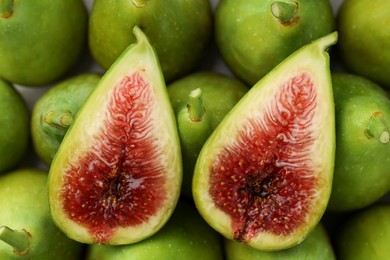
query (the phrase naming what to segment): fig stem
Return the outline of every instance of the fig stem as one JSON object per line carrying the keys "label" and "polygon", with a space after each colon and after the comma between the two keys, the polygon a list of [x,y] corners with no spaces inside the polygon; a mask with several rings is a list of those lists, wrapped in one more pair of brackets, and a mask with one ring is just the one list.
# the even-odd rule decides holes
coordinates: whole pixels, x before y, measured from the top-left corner
{"label": "fig stem", "polygon": [[12,16],[13,12],[14,0],[0,0],[0,18],[8,18]]}
{"label": "fig stem", "polygon": [[389,143],[390,141],[390,133],[388,129],[387,125],[384,119],[384,114],[381,112],[376,112],[371,115],[365,132],[369,139],[370,138],[377,138],[380,143],[385,144]]}
{"label": "fig stem", "polygon": [[284,25],[288,25],[292,23],[298,19],[297,13],[298,11],[298,3],[294,1],[276,1],[272,3],[271,7],[271,11],[274,17],[278,19],[280,23]]}
{"label": "fig stem", "polygon": [[1,240],[9,245],[13,247],[14,251],[18,254],[22,254],[26,253],[29,247],[30,243],[30,235],[24,230],[14,230],[6,226],[1,226],[0,229],[0,240]]}
{"label": "fig stem", "polygon": [[190,92],[189,96],[189,101],[187,105],[189,116],[191,120],[197,122],[202,120],[205,110],[204,106],[203,105],[202,92],[200,88],[195,89]]}
{"label": "fig stem", "polygon": [[64,111],[66,112],[60,111],[61,112],[55,111],[50,111],[44,116],[43,121],[51,126],[61,129],[65,129],[69,128],[73,120],[73,117],[71,112],[69,111]]}
{"label": "fig stem", "polygon": [[138,8],[146,6],[146,5],[148,1],[149,0],[131,0],[132,3]]}

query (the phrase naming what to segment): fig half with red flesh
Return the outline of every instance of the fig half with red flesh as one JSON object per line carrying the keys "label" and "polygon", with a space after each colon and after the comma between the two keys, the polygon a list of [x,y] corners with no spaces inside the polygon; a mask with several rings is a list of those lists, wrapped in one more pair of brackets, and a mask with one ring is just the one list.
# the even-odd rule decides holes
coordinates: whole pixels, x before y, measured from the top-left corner
{"label": "fig half with red flesh", "polygon": [[199,212],[212,227],[227,238],[242,242],[261,250],[279,250],[293,246],[303,241],[320,220],[326,208],[330,196],[333,173],[335,146],[335,125],[333,96],[330,73],[329,55],[326,49],[337,42],[337,31],[303,47],[291,55],[251,88],[226,116],[205,143],[197,160],[193,180],[193,197]]}
{"label": "fig half with red flesh", "polygon": [[179,197],[182,178],[182,168],[180,146],[173,110],[171,106],[157,56],[148,39],[139,27],[134,27],[134,33],[138,42],[129,46],[105,74],[80,109],[65,136],[51,164],[49,175],[49,196],[52,215],[55,222],[61,230],[74,240],[85,243],[109,244],[113,245],[134,243],[152,235],[160,229],[171,216]]}

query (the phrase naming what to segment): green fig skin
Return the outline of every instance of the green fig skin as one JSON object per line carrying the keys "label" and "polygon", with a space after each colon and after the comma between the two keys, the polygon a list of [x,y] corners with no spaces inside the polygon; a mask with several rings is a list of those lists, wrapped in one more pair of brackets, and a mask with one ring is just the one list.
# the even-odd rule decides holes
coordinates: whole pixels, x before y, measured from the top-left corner
{"label": "green fig skin", "polygon": [[332,192],[328,207],[328,211],[351,211],[365,207],[375,202],[387,193],[390,189],[390,176],[388,172],[390,161],[388,155],[390,151],[389,137],[390,133],[390,100],[388,94],[377,84],[361,76],[344,73],[333,73],[332,80],[334,92],[336,120],[336,154]]}
{"label": "green fig skin", "polygon": [[[14,83],[29,86],[38,86],[50,84],[57,80],[74,67],[75,67],[86,47],[88,20],[88,14],[83,2],[79,0],[40,0],[34,1],[6,0],[1,2],[2,7],[0,10],[0,77]],[[4,5],[8,5],[7,9]]]}
{"label": "green fig skin", "polygon": [[226,260],[277,260],[281,259],[288,260],[309,260],[313,259],[324,260],[336,260],[336,256],[334,250],[327,232],[320,222],[315,229],[309,234],[307,238],[297,245],[288,249],[276,251],[267,251],[257,250],[244,244],[232,240],[224,239],[224,245]]}
{"label": "green fig skin", "polygon": [[338,46],[339,57],[346,69],[351,73],[357,74],[367,78],[390,90],[390,47],[388,43],[390,42],[390,35],[387,31],[388,24],[390,23],[390,14],[388,11],[390,8],[390,2],[385,0],[344,0],[337,14],[337,21],[340,38]]}
{"label": "green fig skin", "polygon": [[223,59],[234,74],[242,80],[252,86],[278,64],[299,48],[308,43],[335,30],[335,21],[332,9],[328,0],[319,0],[315,1],[307,0],[296,0],[292,1],[288,0],[279,1],[275,0],[249,0],[243,1],[227,0],[223,0],[218,3],[215,15],[215,35],[217,45]]}
{"label": "green fig skin", "polygon": [[116,246],[90,245],[87,254],[87,260],[111,260],[134,259],[140,260],[167,259],[177,260],[181,259],[196,260],[202,259],[207,260],[223,260],[223,254],[222,239],[219,234],[214,231],[200,216],[193,205],[185,200],[180,200],[172,216],[167,224],[157,233],[151,237],[138,243],[130,245]]}
{"label": "green fig skin", "polygon": [[[200,71],[186,76],[171,83],[168,87],[169,96],[176,115],[177,125],[180,137],[183,162],[183,173],[182,194],[188,198],[192,199],[192,177],[197,157],[203,145],[209,136],[222,119],[249,89],[244,83],[234,78],[216,72]],[[191,118],[190,109],[195,109],[190,106],[190,96],[192,91],[198,89],[201,91],[200,97],[203,108],[198,108],[200,116],[198,119]]]}
{"label": "green fig skin", "polygon": [[350,216],[346,217],[340,226],[334,243],[336,254],[338,259],[349,260],[357,260],[374,259],[383,260],[390,259],[389,243],[390,239],[390,204],[376,204],[358,211],[353,212]]}
{"label": "green fig skin", "polygon": [[50,213],[47,192],[47,172],[42,170],[29,168],[24,168],[5,173],[0,178],[0,204],[1,208],[0,219],[0,226],[6,226],[14,230],[23,231],[29,234],[30,240],[29,247],[21,252],[14,252],[13,248],[9,245],[0,240],[0,259],[38,259],[42,260],[63,259],[81,259],[85,248],[83,244],[71,240],[56,227],[51,218]]}
{"label": "green fig skin", "polygon": [[33,108],[31,119],[31,133],[34,149],[39,157],[46,165],[50,165],[53,158],[59,147],[61,142],[78,111],[89,95],[101,78],[101,74],[91,73],[82,73],[63,80],[53,86],[38,99]]}
{"label": "green fig skin", "polygon": [[20,94],[13,86],[13,85],[1,79],[0,80],[0,158],[0,173],[5,172],[17,166],[17,164],[21,162],[26,153],[30,137],[29,128],[30,114],[26,103],[24,99]]}
{"label": "green fig skin", "polygon": [[164,77],[169,82],[190,72],[199,63],[202,56],[211,39],[212,25],[212,16],[210,4],[208,0],[189,1],[173,0],[159,1],[134,0],[130,1],[126,0],[108,1],[102,0],[94,1],[89,23],[89,46],[92,54],[95,59],[103,68],[108,69],[111,65],[129,44],[134,43],[135,40],[131,32],[134,26],[142,28],[156,50],[159,57]]}

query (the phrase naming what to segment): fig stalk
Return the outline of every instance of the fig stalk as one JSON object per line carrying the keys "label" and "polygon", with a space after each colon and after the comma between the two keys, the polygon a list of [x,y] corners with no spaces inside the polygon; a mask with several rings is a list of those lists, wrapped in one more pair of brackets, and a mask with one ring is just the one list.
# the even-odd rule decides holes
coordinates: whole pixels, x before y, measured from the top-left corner
{"label": "fig stalk", "polygon": [[146,6],[146,5],[148,1],[149,0],[132,0],[131,2],[138,8],[140,8]]}
{"label": "fig stalk", "polygon": [[368,124],[366,130],[366,135],[370,138],[377,138],[379,142],[383,144],[387,144],[390,140],[390,135],[386,122],[384,121],[384,117],[383,113],[379,112],[374,112],[371,117]]}
{"label": "fig stalk", "polygon": [[16,254],[21,254],[21,255],[26,253],[29,247],[30,243],[30,237],[28,233],[24,230],[14,230],[6,226],[1,226],[0,229],[0,240],[12,246]]}
{"label": "fig stalk", "polygon": [[189,116],[192,121],[201,121],[205,111],[205,109],[203,105],[202,92],[200,88],[198,88],[190,92],[189,98],[189,102],[187,105],[188,112]]}
{"label": "fig stalk", "polygon": [[278,21],[284,25],[288,25],[292,23],[298,19],[299,17],[297,16],[298,8],[298,3],[294,1],[275,1],[271,6],[271,11],[274,17],[278,19]]}
{"label": "fig stalk", "polygon": [[0,18],[8,18],[12,16],[13,12],[13,10],[14,0],[0,0]]}
{"label": "fig stalk", "polygon": [[50,125],[59,129],[67,129],[71,124],[73,120],[73,117],[71,112],[69,111],[64,111],[66,112],[60,111],[61,112],[55,111],[49,111],[44,117],[44,122]]}

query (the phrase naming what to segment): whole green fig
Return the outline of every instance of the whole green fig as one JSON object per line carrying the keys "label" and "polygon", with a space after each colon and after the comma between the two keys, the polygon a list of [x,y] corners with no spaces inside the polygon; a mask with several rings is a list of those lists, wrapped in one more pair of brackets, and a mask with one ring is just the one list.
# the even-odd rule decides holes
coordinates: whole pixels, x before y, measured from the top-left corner
{"label": "whole green fig", "polygon": [[382,204],[379,203],[355,212],[345,218],[341,224],[335,239],[335,249],[338,259],[347,260],[363,260],[368,259],[385,260],[390,259],[389,243],[390,239],[390,205]]}
{"label": "whole green fig", "polygon": [[0,173],[9,170],[17,165],[24,157],[28,147],[29,137],[29,111],[25,100],[17,90],[10,84],[0,79],[0,154]]}
{"label": "whole green fig", "polygon": [[95,59],[103,68],[108,69],[129,44],[136,42],[131,32],[134,26],[138,26],[143,30],[150,40],[152,45],[156,49],[166,81],[171,81],[185,75],[194,69],[194,67],[200,63],[203,53],[211,40],[212,32],[212,14],[210,4],[208,0],[187,1],[177,0],[154,1],[142,0],[118,0],[114,1],[100,0],[95,0],[93,5],[89,22],[89,45],[92,55]]}
{"label": "whole green fig", "polygon": [[101,75],[94,73],[82,73],[66,79],[53,86],[38,99],[34,105],[32,112],[31,123],[31,133],[34,149],[41,160],[48,165],[50,164],[62,141],[62,140],[78,111],[101,78]]}
{"label": "whole green fig", "polygon": [[82,244],[71,240],[56,227],[51,218],[49,207],[47,187],[47,172],[37,169],[25,168],[6,173],[0,177],[0,205],[1,209],[0,216],[0,259],[24,259],[55,260],[81,259],[84,248]]}
{"label": "whole green fig", "polygon": [[14,83],[28,86],[43,85],[51,83],[58,79],[76,65],[86,47],[88,14],[83,1],[79,0],[39,0],[31,1],[9,0],[2,0],[0,3],[0,77]]}
{"label": "whole green fig", "polygon": [[192,179],[195,163],[198,155],[204,143],[211,133],[223,118],[248,90],[249,88],[239,80],[219,73],[206,71],[202,71],[190,74],[171,83],[168,87],[168,92],[173,107],[175,111],[177,123],[181,144],[183,163],[183,173],[182,194],[188,198],[192,198],[191,185],[192,187]]}
{"label": "whole green fig", "polygon": [[390,20],[390,1],[386,0],[344,0],[337,15],[337,21],[340,38],[338,46],[340,60],[345,67],[351,72],[365,77],[377,83],[386,88],[390,89],[390,35],[388,28]]}
{"label": "whole green fig", "polygon": [[390,166],[389,156],[390,152],[390,99],[387,93],[381,87],[370,80],[358,75],[343,73],[332,73],[332,79],[335,105],[336,125],[336,154],[332,192],[327,210],[332,211],[353,211],[368,206],[378,200],[390,190],[390,176],[388,170]]}
{"label": "whole green fig", "polygon": [[229,0],[221,0],[218,4],[215,15],[215,34],[217,46],[220,52],[222,57],[232,72],[248,84],[253,85],[278,64],[299,48],[308,43],[320,37],[332,32],[335,28],[335,23],[332,9],[329,0],[247,0],[243,1]]}

